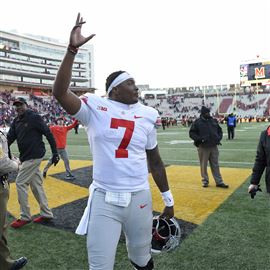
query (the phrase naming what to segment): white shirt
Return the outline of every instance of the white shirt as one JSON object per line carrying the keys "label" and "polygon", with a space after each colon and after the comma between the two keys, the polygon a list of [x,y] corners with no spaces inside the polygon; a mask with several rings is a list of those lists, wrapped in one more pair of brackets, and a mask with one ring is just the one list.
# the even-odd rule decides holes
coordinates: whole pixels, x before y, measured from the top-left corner
{"label": "white shirt", "polygon": [[155,125],[159,118],[158,112],[154,109],[138,103],[130,105],[125,104],[91,94],[86,94],[80,97],[82,101],[80,111],[74,115],[86,128],[88,139],[93,157],[93,185],[104,189],[108,191],[131,192],[149,188],[147,163],[145,149],[149,150],[155,148],[157,144],[156,131]]}

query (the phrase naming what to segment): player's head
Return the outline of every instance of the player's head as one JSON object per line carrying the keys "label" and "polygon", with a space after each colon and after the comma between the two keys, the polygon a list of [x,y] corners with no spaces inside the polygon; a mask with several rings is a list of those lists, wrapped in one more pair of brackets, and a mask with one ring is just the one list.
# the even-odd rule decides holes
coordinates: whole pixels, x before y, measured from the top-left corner
{"label": "player's head", "polygon": [[133,104],[138,102],[138,89],[135,83],[135,81],[133,77],[126,72],[124,71],[116,71],[109,75],[106,80],[106,91],[108,96],[112,99],[119,102],[127,104]]}

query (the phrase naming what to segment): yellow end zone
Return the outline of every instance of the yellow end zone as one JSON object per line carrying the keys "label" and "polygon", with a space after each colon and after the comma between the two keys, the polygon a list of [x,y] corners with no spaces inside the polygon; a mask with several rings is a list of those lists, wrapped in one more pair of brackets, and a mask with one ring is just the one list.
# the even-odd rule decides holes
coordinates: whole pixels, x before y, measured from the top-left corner
{"label": "yellow end zone", "polygon": [[[174,196],[175,204],[175,216],[180,219],[197,224],[200,224],[212,213],[248,178],[251,172],[251,169],[231,168],[221,168],[221,174],[225,183],[230,185],[228,189],[216,188],[215,183],[211,175],[210,168],[208,172],[210,179],[209,188],[203,188],[202,186],[200,172],[200,168],[193,166],[179,166],[173,165],[166,168],[166,170],[171,189]],[[154,182],[151,176],[150,182],[153,195],[153,209],[157,211],[162,212],[164,205],[162,201],[160,193],[154,183]]]}
{"label": "yellow end zone", "polygon": [[[89,194],[88,189],[80,186],[57,179],[49,175],[58,173],[65,172],[64,164],[62,160],[56,166],[52,166],[49,170],[46,178],[44,181],[44,186],[48,200],[50,208],[55,208],[60,206],[71,202],[88,196]],[[8,204],[8,210],[13,216],[18,217],[20,216],[20,211],[19,207],[17,194],[16,187],[15,183],[11,183],[10,188],[10,198]],[[40,211],[39,206],[33,195],[31,191],[29,191],[29,203],[32,216],[33,215],[39,214]],[[74,160],[70,160],[70,166],[73,170],[85,167],[92,165],[92,161]],[[43,161],[41,165],[41,171],[42,171],[48,161]]]}
{"label": "yellow end zone", "polygon": [[[210,183],[209,188],[201,188],[201,182],[200,171],[199,167],[191,166],[181,166],[173,165],[166,168],[167,175],[169,180],[170,186],[174,196],[175,204],[175,216],[180,219],[196,224],[200,224],[224,202],[247,178],[251,173],[250,169],[232,168],[221,168],[221,173],[225,182],[230,185],[229,189],[216,188],[209,169]],[[50,208],[54,208],[88,196],[88,189],[55,178],[49,175],[65,172],[64,164],[61,160],[58,165],[51,167],[44,182],[44,186],[48,200]],[[12,182],[10,190],[10,199],[8,205],[8,211],[16,217],[19,217],[20,213],[17,197],[16,185]],[[152,191],[153,201],[153,210],[161,212],[164,207],[159,190],[157,188],[151,176],[149,177]],[[72,170],[78,169],[92,165],[92,161],[72,160],[70,163]],[[32,215],[39,214],[39,207],[30,190],[29,193],[29,203]],[[41,170],[45,167],[46,161],[41,163]]]}

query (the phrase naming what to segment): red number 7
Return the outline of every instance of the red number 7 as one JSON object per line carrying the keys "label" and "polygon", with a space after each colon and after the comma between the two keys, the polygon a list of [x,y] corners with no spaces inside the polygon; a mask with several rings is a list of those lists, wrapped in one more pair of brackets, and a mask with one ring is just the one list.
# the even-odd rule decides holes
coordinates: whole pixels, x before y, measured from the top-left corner
{"label": "red number 7", "polygon": [[110,128],[118,129],[118,127],[121,127],[126,128],[124,135],[119,146],[117,150],[115,150],[115,157],[118,158],[128,158],[128,150],[126,149],[128,145],[130,142],[134,129],[134,121],[132,121],[121,119],[112,118],[111,120],[111,124]]}

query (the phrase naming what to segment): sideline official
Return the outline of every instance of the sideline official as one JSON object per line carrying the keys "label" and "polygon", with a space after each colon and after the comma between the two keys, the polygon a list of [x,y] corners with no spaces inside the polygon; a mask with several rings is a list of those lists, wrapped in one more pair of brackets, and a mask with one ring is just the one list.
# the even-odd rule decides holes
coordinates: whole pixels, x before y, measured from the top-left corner
{"label": "sideline official", "polygon": [[217,145],[219,145],[221,141],[223,136],[223,132],[216,119],[212,118],[210,115],[210,109],[202,105],[201,114],[199,118],[193,123],[190,129],[189,134],[190,138],[194,140],[194,145],[197,147],[200,164],[201,173],[202,181],[202,185],[205,189],[209,184],[209,177],[207,171],[208,160],[209,161],[212,174],[214,179],[216,183],[216,187],[223,188],[228,188],[229,186],[223,182],[219,167],[219,160],[218,162],[219,155],[219,151]]}

